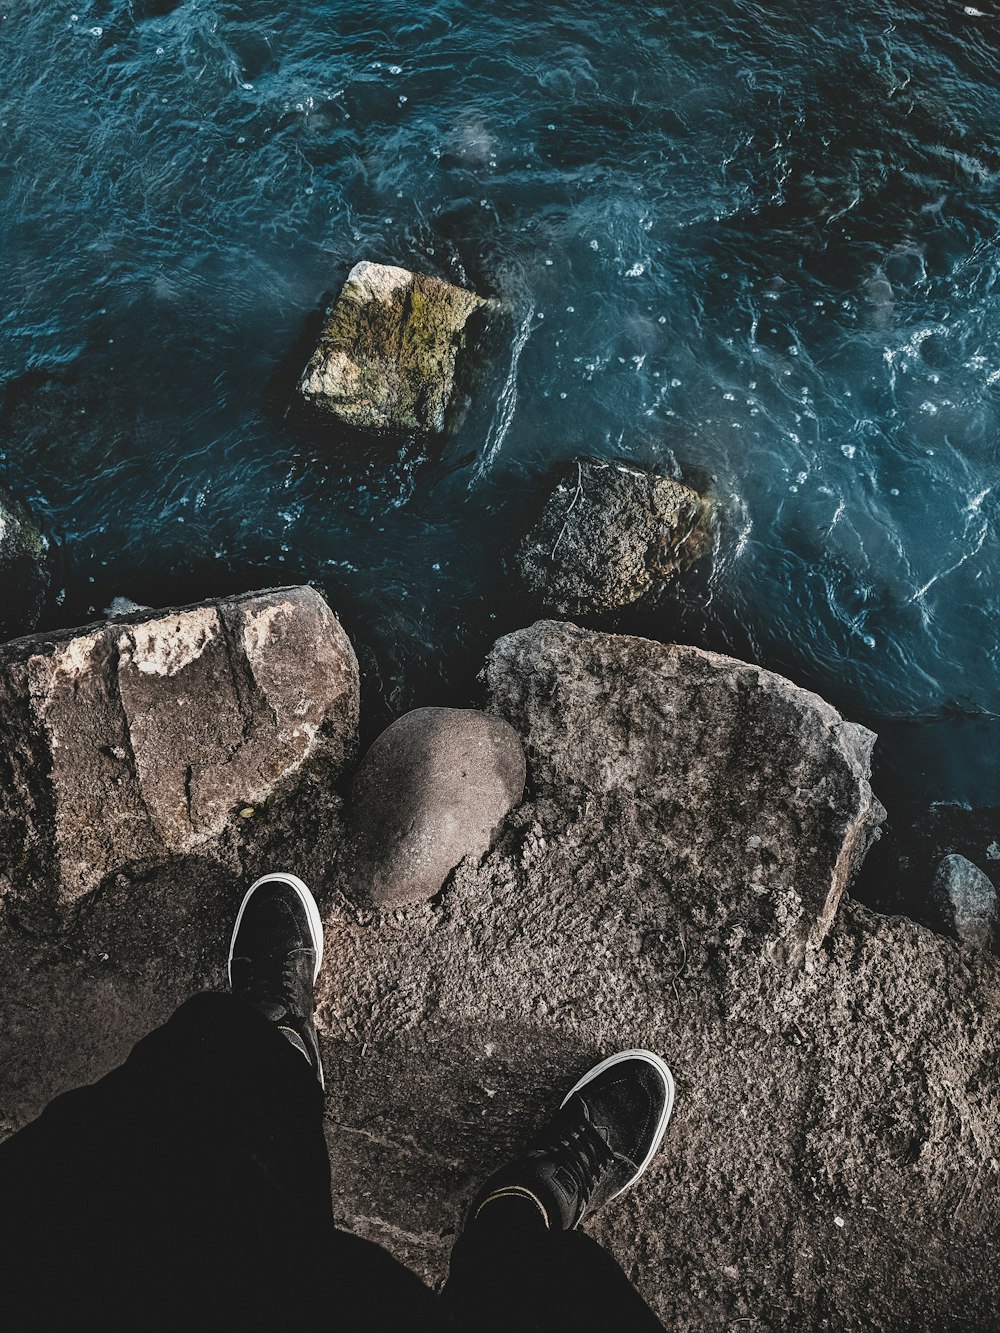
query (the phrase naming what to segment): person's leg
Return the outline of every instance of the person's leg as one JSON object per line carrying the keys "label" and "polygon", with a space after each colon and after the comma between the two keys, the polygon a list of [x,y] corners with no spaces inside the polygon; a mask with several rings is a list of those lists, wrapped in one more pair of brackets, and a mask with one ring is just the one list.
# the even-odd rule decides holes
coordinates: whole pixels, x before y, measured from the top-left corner
{"label": "person's leg", "polygon": [[276,1329],[319,1318],[345,1330],[387,1327],[386,1320],[408,1317],[411,1327],[430,1327],[434,1314],[429,1291],[379,1247],[334,1230],[329,1165],[323,1132],[319,1053],[312,1024],[312,986],[321,957],[321,936],[307,890],[292,876],[274,876],[255,884],[240,911],[229,962],[233,995],[202,994],[187,1002],[166,1024],[139,1043],[125,1064],[96,1084],[58,1097],[36,1121],[0,1146],[0,1285],[3,1327],[13,1330],[65,1326]]}
{"label": "person's leg", "polygon": [[673,1106],[673,1080],[662,1060],[648,1052],[629,1051],[598,1064],[570,1091],[559,1111],[519,1156],[492,1175],[475,1196],[464,1231],[455,1247],[442,1303],[457,1323],[485,1331],[517,1328],[536,1333],[605,1333],[608,1327],[627,1333],[653,1333],[663,1327],[612,1257],[577,1226],[640,1177],[658,1148]]}

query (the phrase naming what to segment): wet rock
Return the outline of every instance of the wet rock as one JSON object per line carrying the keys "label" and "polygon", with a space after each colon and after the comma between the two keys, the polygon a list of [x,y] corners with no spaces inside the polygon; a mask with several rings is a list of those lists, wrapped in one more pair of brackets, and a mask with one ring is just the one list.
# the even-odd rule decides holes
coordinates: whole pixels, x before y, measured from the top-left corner
{"label": "wet rock", "polygon": [[963,942],[984,950],[993,949],[997,922],[997,892],[991,880],[981,869],[961,855],[950,854],[943,857],[937,868],[931,887],[931,905],[938,919],[937,924],[949,934]]}
{"label": "wet rock", "polygon": [[139,870],[188,854],[214,856],[240,813],[270,799],[318,753],[338,772],[354,744],[358,710],[358,668],[351,645],[329,607],[312,588],[302,587],[268,591],[21,640],[0,646],[0,856],[0,890],[24,899],[54,883],[60,907],[78,901],[122,869]]}
{"label": "wet rock", "polygon": [[380,735],[365,757],[354,780],[349,812],[351,891],[361,899],[386,908],[428,899],[438,892],[453,869],[466,857],[480,858],[487,852],[501,823],[522,798],[526,766],[521,743],[513,729],[503,720],[470,709],[424,708],[405,714]]}
{"label": "wet rock", "polygon": [[320,336],[319,343],[300,380],[298,392],[307,405],[334,417],[349,427],[375,432],[439,434],[446,430],[455,391],[457,361],[465,347],[471,317],[485,312],[491,303],[462,288],[394,266],[360,262],[351,271]]}
{"label": "wet rock", "polygon": [[4,584],[0,597],[0,638],[28,632],[37,624],[44,604],[49,579],[45,561],[47,545],[24,506],[15,501],[8,493],[0,489],[0,576]]}
{"label": "wet rock", "polygon": [[144,611],[152,610],[152,608],[135,602],[127,597],[119,595],[113,597],[108,607],[104,608],[104,614],[110,619],[120,619]]}
{"label": "wet rock", "polygon": [[524,539],[515,557],[516,571],[532,600],[549,612],[569,616],[612,613],[656,598],[671,579],[706,553],[710,545],[711,503],[684,484],[629,463],[580,457],[567,469],[547,502],[540,518]]}

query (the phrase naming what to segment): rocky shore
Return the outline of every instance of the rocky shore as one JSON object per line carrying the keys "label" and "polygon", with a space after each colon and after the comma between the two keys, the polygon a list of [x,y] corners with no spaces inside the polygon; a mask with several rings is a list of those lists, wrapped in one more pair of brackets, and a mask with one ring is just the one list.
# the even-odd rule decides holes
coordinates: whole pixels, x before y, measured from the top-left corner
{"label": "rocky shore", "polygon": [[[473,714],[409,722],[358,767],[359,672],[351,643],[320,594],[298,586],[15,640],[0,647],[0,974],[5,989],[3,1131],[12,1133],[58,1092],[101,1074],[192,990],[222,984],[227,932],[244,877],[268,865],[293,865],[319,892],[328,950],[318,1008],[329,1092],[326,1114],[338,1220],[438,1280],[473,1183],[508,1153],[585,1064],[614,1047],[649,1044],[672,1063],[679,1095],[663,1153],[639,1188],[614,1203],[593,1224],[670,1328],[991,1328],[997,1296],[1000,963],[990,954],[900,918],[880,918],[851,900],[848,889],[884,814],[868,782],[872,735],[778,675],[713,653],[543,621],[499,639],[484,663]],[[425,873],[417,902],[375,892],[356,855],[392,784],[414,819],[379,833],[387,850],[455,798],[452,756],[470,775],[466,842],[453,828],[449,855]]]}

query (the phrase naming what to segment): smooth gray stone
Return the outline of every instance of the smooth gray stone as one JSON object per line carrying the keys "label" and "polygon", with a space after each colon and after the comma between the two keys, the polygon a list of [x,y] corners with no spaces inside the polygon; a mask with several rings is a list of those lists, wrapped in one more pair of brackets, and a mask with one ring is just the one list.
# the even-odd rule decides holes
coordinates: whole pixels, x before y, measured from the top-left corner
{"label": "smooth gray stone", "polygon": [[950,854],[943,857],[937,868],[931,887],[932,905],[944,929],[960,940],[984,950],[990,950],[994,945],[997,917],[997,891],[989,877],[976,865],[959,854]]}
{"label": "smooth gray stone", "polygon": [[525,758],[519,737],[506,721],[474,710],[433,707],[414,710],[397,720],[379,736],[365,757],[354,780],[348,815],[351,849],[348,860],[350,889],[359,899],[381,907],[396,907],[430,898],[438,892],[453,869],[466,857],[481,858],[489,849],[500,824],[522,798],[525,780]]}

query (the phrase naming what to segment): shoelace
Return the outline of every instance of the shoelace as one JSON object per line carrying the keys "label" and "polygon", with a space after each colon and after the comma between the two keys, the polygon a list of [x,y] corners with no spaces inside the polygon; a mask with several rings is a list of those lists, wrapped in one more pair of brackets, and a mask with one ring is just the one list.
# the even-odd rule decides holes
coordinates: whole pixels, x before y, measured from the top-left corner
{"label": "shoelace", "polygon": [[563,1133],[546,1145],[546,1150],[554,1159],[558,1168],[566,1173],[580,1198],[582,1206],[586,1205],[595,1186],[605,1168],[614,1162],[614,1153],[589,1120],[577,1121]]}
{"label": "shoelace", "polygon": [[243,958],[239,960],[242,966],[243,974],[240,987],[252,1000],[254,1004],[271,1006],[286,1012],[292,1009],[292,997],[294,993],[291,958],[287,956],[282,966],[280,978],[270,969],[255,963],[254,958]]}

